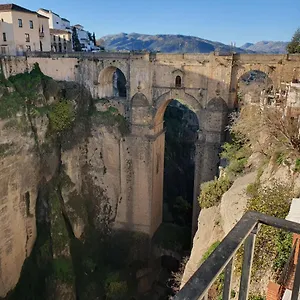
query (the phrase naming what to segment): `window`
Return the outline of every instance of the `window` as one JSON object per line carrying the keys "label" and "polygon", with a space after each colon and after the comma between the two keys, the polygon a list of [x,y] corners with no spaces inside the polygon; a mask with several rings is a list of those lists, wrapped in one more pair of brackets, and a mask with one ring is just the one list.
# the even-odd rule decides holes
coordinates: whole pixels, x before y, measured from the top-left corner
{"label": "window", "polygon": [[30,42],[30,37],[28,33],[25,33],[25,40],[26,42]]}
{"label": "window", "polygon": [[1,54],[6,54],[6,47],[1,47]]}
{"label": "window", "polygon": [[181,86],[181,77],[180,76],[176,76],[175,85],[176,88],[180,88]]}
{"label": "window", "polygon": [[23,19],[18,19],[18,23],[19,27],[23,27],[22,20]]}
{"label": "window", "polygon": [[58,40],[59,41],[61,41],[61,37],[59,35]]}
{"label": "window", "polygon": [[3,41],[6,42],[7,40],[6,34],[7,33],[3,32]]}
{"label": "window", "polygon": [[26,45],[26,49],[27,51],[31,51],[31,46],[30,45]]}
{"label": "window", "polygon": [[53,36],[53,40],[55,43],[56,39],[56,36]]}
{"label": "window", "polygon": [[35,28],[33,26],[33,21],[31,20],[29,20],[29,25],[30,29],[31,29]]}

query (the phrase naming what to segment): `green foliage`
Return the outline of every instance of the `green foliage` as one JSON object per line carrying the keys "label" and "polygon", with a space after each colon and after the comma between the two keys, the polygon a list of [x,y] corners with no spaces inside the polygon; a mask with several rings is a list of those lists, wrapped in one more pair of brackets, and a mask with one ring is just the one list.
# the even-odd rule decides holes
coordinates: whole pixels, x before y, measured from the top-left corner
{"label": "green foliage", "polygon": [[219,178],[216,178],[212,181],[207,182],[201,185],[201,192],[199,197],[198,200],[201,208],[207,208],[218,205],[220,202],[222,195],[231,187],[232,183],[232,182],[227,176],[223,176]]}
{"label": "green foliage", "polygon": [[296,172],[300,172],[300,160],[298,157],[295,162],[295,166],[294,171]]}
{"label": "green foliage", "polygon": [[277,152],[275,158],[276,158],[276,162],[279,166],[280,165],[284,162],[285,158],[285,154],[280,152]]}
{"label": "green foliage", "polygon": [[107,298],[107,299],[112,300],[119,300],[126,299],[126,295],[128,291],[127,282],[123,280],[120,279],[120,274],[117,272],[113,272],[115,273],[110,273],[105,281],[105,290]]}
{"label": "green foliage", "polygon": [[235,137],[234,135],[231,143],[226,143],[222,146],[223,150],[220,156],[230,162],[229,163],[229,164],[226,168],[227,173],[231,175],[235,175],[243,172],[244,169],[249,157],[251,154],[251,150],[249,147],[249,145],[244,143],[244,139],[236,135]]}
{"label": "green foliage", "polygon": [[276,257],[273,264],[273,268],[275,272],[280,272],[284,267],[289,257],[291,251],[292,245],[292,233],[281,230],[280,230],[276,236],[275,239],[275,244],[277,252]]}
{"label": "green foliage", "polygon": [[249,295],[248,299],[251,300],[265,300],[265,297],[264,297],[260,295]]}
{"label": "green foliage", "polygon": [[300,28],[298,28],[294,34],[291,41],[287,46],[287,52],[291,54],[298,53],[300,53]]}
{"label": "green foliage", "polygon": [[1,99],[0,104],[0,118],[3,119],[14,117],[20,112],[25,113],[25,109],[26,107],[24,99],[16,92],[12,92],[14,93],[8,93],[4,95]]}
{"label": "green foliage", "polygon": [[61,205],[58,193],[57,191],[52,191],[50,195],[51,209],[51,216],[50,214],[51,222],[51,235],[53,250],[54,255],[59,255],[65,251],[66,247],[68,247],[69,237],[64,218],[63,217],[62,212]]}
{"label": "green foliage", "polygon": [[[275,228],[263,225],[260,229],[257,235],[256,244],[254,255],[252,272],[254,277],[259,277],[264,274],[262,272],[271,266],[275,272],[280,272],[288,257],[291,249],[290,234],[276,229]],[[247,210],[250,211],[257,211],[272,216],[280,218],[285,218],[288,214],[291,201],[293,194],[291,186],[285,185],[275,182],[274,182],[271,187],[257,187],[257,191],[251,195],[254,196],[248,201]],[[241,259],[242,255],[238,255],[239,264],[241,267]]]}
{"label": "green foliage", "polygon": [[52,265],[54,278],[63,282],[68,283],[73,283],[75,278],[73,268],[72,260],[67,258],[61,257],[60,257],[53,260]]}
{"label": "green foliage", "polygon": [[251,183],[249,184],[246,189],[246,194],[250,197],[254,197],[258,196],[258,192],[260,185],[260,183],[256,181],[257,182]]}
{"label": "green foliage", "polygon": [[117,126],[120,132],[123,136],[127,135],[129,132],[129,124],[127,120],[123,117],[115,107],[110,106],[107,111],[94,111],[93,113],[92,120],[93,124],[97,125],[112,126]]}
{"label": "green foliage", "polygon": [[220,241],[215,241],[217,242],[213,243],[203,255],[202,260],[201,258],[201,263],[205,261],[212,253],[220,244]]}
{"label": "green foliage", "polygon": [[51,125],[51,129],[55,132],[61,132],[71,127],[75,119],[76,114],[73,106],[71,102],[68,102],[67,100],[63,100],[54,104],[49,114],[50,123]]}
{"label": "green foliage", "polygon": [[81,50],[81,45],[79,40],[77,31],[76,27],[73,27],[72,32],[72,36],[73,50],[76,51],[81,51],[82,49]]}

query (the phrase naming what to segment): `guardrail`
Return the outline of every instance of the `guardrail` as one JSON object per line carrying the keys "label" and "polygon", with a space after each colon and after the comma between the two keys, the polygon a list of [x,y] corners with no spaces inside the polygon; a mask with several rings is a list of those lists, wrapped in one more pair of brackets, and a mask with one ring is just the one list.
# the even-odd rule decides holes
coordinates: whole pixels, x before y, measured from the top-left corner
{"label": "guardrail", "polygon": [[[300,224],[282,219],[269,216],[256,212],[247,212],[229,233],[209,257],[198,269],[185,285],[173,298],[173,300],[186,300],[207,299],[209,290],[219,275],[225,270],[225,276],[222,300],[230,300],[231,284],[233,268],[233,257],[244,242],[244,252],[240,285],[239,292],[239,300],[244,300],[248,299],[251,270],[253,258],[255,242],[255,238],[259,228],[260,224],[263,224],[294,233],[300,234]],[[297,263],[295,277],[291,300],[297,300],[298,298],[300,283],[300,263]],[[300,250],[297,255],[300,260]]]}

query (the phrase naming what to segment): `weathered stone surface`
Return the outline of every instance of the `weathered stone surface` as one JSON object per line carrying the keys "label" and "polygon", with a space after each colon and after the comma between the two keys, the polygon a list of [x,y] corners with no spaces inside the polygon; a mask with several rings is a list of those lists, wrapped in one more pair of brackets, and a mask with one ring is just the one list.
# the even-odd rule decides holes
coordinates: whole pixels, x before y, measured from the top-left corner
{"label": "weathered stone surface", "polygon": [[204,253],[205,253],[214,242],[222,240],[240,219],[243,215],[245,210],[248,198],[246,194],[246,187],[251,183],[255,182],[256,176],[256,172],[252,172],[235,180],[232,186],[222,197],[221,203],[217,206],[201,210],[198,220],[198,229],[193,241],[193,245],[191,255],[185,269],[181,285],[183,286],[194,273],[199,266]]}

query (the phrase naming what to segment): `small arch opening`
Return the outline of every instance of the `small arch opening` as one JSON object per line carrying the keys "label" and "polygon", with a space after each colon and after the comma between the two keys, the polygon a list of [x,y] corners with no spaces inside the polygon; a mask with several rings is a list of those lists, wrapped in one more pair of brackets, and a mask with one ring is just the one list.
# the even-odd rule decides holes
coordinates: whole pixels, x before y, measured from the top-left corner
{"label": "small arch opening", "polygon": [[275,97],[273,86],[273,82],[266,73],[259,70],[252,70],[245,73],[238,79],[237,88],[237,98],[235,104],[236,110],[239,110],[243,105],[248,104],[256,104],[263,103],[269,105],[275,102]]}
{"label": "small arch opening", "polygon": [[127,89],[126,85],[127,83],[126,78],[123,72],[119,69],[115,67],[111,66],[104,69],[100,72],[98,80],[99,84],[99,87],[98,94],[100,98],[126,98],[127,96]]}
{"label": "small arch opening", "polygon": [[177,75],[175,81],[175,87],[177,88],[181,88],[182,86],[182,81],[181,76]]}

